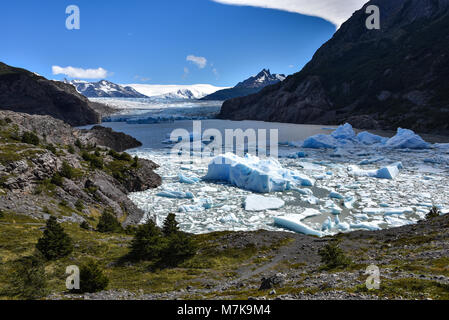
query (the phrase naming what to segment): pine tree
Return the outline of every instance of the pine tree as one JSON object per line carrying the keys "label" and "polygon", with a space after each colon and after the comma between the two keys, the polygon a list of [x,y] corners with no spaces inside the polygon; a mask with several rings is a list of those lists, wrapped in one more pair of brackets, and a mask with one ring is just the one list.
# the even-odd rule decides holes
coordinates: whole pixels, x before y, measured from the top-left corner
{"label": "pine tree", "polygon": [[178,224],[176,220],[176,215],[172,213],[170,213],[166,218],[164,221],[163,230],[164,235],[166,236],[170,236],[179,232],[179,229]]}
{"label": "pine tree", "polygon": [[38,253],[32,256],[23,257],[14,263],[14,270],[10,277],[10,284],[5,293],[9,296],[29,300],[43,298],[47,293],[47,279],[45,273],[45,265],[43,256],[37,252]]}
{"label": "pine tree", "polygon": [[36,247],[44,256],[48,260],[55,260],[69,255],[73,250],[73,242],[69,235],[65,232],[63,227],[59,224],[54,216],[51,216],[47,222],[45,231],[42,238],[38,240]]}
{"label": "pine tree", "polygon": [[97,226],[97,231],[101,232],[102,233],[119,233],[123,231],[123,229],[120,223],[110,209],[105,209],[99,220],[99,222]]}
{"label": "pine tree", "polygon": [[139,260],[153,260],[159,258],[161,250],[162,250],[165,242],[160,230],[153,221],[149,220],[148,222],[143,225],[138,226],[134,238],[131,243],[131,250],[129,255],[132,259]]}
{"label": "pine tree", "polygon": [[100,264],[92,260],[81,266],[80,271],[80,290],[73,290],[78,292],[85,293],[85,292],[90,293],[98,292],[106,289],[109,283],[109,280],[105,274],[104,274]]}

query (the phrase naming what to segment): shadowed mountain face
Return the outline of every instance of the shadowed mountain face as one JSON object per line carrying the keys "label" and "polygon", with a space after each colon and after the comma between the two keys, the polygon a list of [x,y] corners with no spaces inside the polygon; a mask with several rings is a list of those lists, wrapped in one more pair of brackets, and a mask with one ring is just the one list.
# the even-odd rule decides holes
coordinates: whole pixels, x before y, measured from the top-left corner
{"label": "shadowed mountain face", "polygon": [[78,126],[99,123],[100,119],[99,115],[92,107],[91,103],[83,96],[77,92],[75,88],[71,85],[56,81],[50,81],[38,75],[23,69],[11,67],[0,62],[0,110],[7,110],[31,114],[42,115],[49,115],[53,117],[64,121],[73,126]]}
{"label": "shadowed mountain face", "polygon": [[286,78],[284,74],[271,74],[270,70],[264,69],[259,73],[237,84],[235,87],[218,91],[201,99],[204,100],[215,100],[220,101],[245,96],[256,93],[263,89],[264,87],[278,83],[282,81]]}
{"label": "shadowed mountain face", "polygon": [[[265,88],[260,92],[250,96],[229,100],[224,103],[219,117],[224,119],[323,124],[337,124],[348,121],[356,127],[368,129],[392,129],[400,126],[409,128],[422,132],[449,133],[449,0],[372,0],[363,8],[355,13],[336,33],[333,38],[320,48],[309,63],[300,72],[290,76],[282,82]],[[381,30],[368,30],[364,24],[368,16],[365,11],[367,5],[376,5],[380,8],[381,18]]]}

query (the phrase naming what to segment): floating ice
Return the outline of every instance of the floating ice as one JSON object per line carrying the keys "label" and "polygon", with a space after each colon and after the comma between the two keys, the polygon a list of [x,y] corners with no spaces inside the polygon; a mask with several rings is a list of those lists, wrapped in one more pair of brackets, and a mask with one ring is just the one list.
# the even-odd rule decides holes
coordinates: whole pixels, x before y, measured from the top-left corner
{"label": "floating ice", "polygon": [[333,149],[337,148],[338,144],[338,141],[330,135],[319,134],[310,137],[305,140],[303,144],[304,149],[305,148],[316,149]]}
{"label": "floating ice", "polygon": [[409,207],[404,207],[406,208],[389,208],[384,210],[384,215],[386,216],[397,215],[401,215],[407,213],[413,213],[413,209]]}
{"label": "floating ice", "polygon": [[344,199],[344,197],[342,195],[335,191],[331,191],[329,195],[330,198],[337,199]]}
{"label": "floating ice", "polygon": [[173,190],[167,189],[158,193],[157,192],[157,196],[162,197],[177,199],[193,199],[194,197],[194,195],[190,192],[185,192],[178,190]]}
{"label": "floating ice", "polygon": [[350,224],[350,228],[353,229],[364,229],[368,230],[373,231],[381,230],[382,229],[378,226],[380,222],[378,221],[374,221],[370,222],[366,222],[360,223]]}
{"label": "floating ice", "polygon": [[245,210],[248,211],[260,211],[278,209],[284,206],[285,202],[282,200],[278,198],[272,197],[266,197],[259,195],[251,195],[246,197],[245,202]]}
{"label": "floating ice", "polygon": [[372,170],[364,170],[357,167],[358,166],[351,165],[348,169],[351,174],[355,176],[364,176],[377,178],[382,179],[393,179],[399,174],[399,170],[398,165],[393,165],[381,168],[382,169]]}
{"label": "floating ice", "polygon": [[352,139],[356,136],[352,126],[348,123],[338,127],[332,134],[331,132],[331,136],[336,139]]}
{"label": "floating ice", "polygon": [[311,235],[321,237],[323,236],[323,233],[308,226],[301,222],[301,216],[296,214],[292,214],[284,216],[276,217],[275,216],[274,221],[275,225],[282,227],[295,232],[300,233],[307,235]]}
{"label": "floating ice", "polygon": [[365,159],[359,162],[358,165],[368,165],[379,162],[385,159],[384,157],[374,157],[376,158],[366,159]]}
{"label": "floating ice", "polygon": [[387,147],[398,149],[426,149],[430,148],[430,144],[424,141],[420,136],[416,134],[411,130],[406,129],[398,128],[397,133],[394,137],[390,138],[385,144],[386,148]]}
{"label": "floating ice", "polygon": [[304,151],[300,151],[298,152],[297,152],[293,154],[288,155],[287,157],[291,159],[305,158],[307,157],[307,153],[303,152]]}
{"label": "floating ice", "polygon": [[194,184],[200,182],[200,179],[196,177],[188,177],[180,173],[178,176],[179,177],[179,181],[182,183],[190,184]]}
{"label": "floating ice", "polygon": [[387,138],[383,137],[364,131],[366,132],[362,132],[357,135],[357,140],[361,143],[362,143],[366,145],[383,144],[384,143],[389,139]]}
{"label": "floating ice", "polygon": [[283,168],[277,160],[271,158],[263,160],[249,154],[242,158],[231,153],[227,153],[213,159],[208,168],[208,172],[204,180],[226,181],[237,187],[255,192],[264,193],[283,191],[291,189],[294,186],[314,186],[315,180],[296,171]]}

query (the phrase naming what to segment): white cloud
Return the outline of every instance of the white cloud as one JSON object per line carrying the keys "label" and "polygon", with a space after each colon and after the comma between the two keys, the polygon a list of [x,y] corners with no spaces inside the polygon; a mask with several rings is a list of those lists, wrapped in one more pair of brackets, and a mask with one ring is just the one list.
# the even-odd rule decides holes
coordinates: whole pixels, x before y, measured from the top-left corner
{"label": "white cloud", "polygon": [[69,66],[68,67],[52,66],[52,71],[54,75],[58,75],[60,74],[65,75],[71,78],[86,79],[103,79],[107,77],[108,75],[108,71],[100,67],[101,68],[95,69],[88,69],[76,68]]}
{"label": "white cloud", "polygon": [[207,64],[207,59],[204,57],[196,56],[192,55],[188,55],[185,60],[191,62],[195,64],[201,69],[205,68]]}
{"label": "white cloud", "polygon": [[298,13],[311,16],[320,17],[332,23],[338,27],[344,22],[351,17],[352,14],[357,10],[362,8],[364,4],[368,2],[368,0],[275,0],[211,0],[219,3],[231,5],[250,6],[274,9]]}

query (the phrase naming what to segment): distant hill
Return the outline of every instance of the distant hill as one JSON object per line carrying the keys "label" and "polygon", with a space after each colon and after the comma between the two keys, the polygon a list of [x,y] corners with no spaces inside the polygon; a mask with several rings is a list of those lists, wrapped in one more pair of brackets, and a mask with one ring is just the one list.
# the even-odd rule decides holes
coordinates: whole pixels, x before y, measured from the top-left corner
{"label": "distant hill", "polygon": [[271,74],[270,70],[264,69],[255,76],[253,76],[242,82],[238,83],[235,87],[218,91],[201,99],[204,100],[216,100],[220,101],[245,96],[256,93],[263,89],[264,87],[278,83],[282,81],[286,78],[284,74]]}
{"label": "distant hill", "polygon": [[72,85],[76,88],[78,92],[89,98],[105,97],[114,98],[146,98],[148,97],[138,92],[134,89],[132,87],[119,85],[106,80],[102,80],[98,82],[90,82],[79,80],[64,80],[64,82]]}
{"label": "distant hill", "polygon": [[[223,104],[219,118],[237,120],[254,120],[278,122],[320,124],[337,124],[348,122],[357,128],[374,129],[394,129],[398,127],[406,127],[420,132],[449,133],[449,0],[372,0],[345,22],[332,38],[317,51],[311,61],[299,72],[290,76],[281,83],[266,87],[260,92],[249,96],[228,100]],[[381,18],[381,30],[368,30],[364,24],[367,18],[366,9],[367,5],[375,5],[380,8]]]}
{"label": "distant hill", "polygon": [[100,115],[94,110],[95,104],[88,101],[88,99],[77,92],[73,86],[59,81],[50,81],[39,75],[23,69],[12,67],[0,62],[0,110],[7,110],[24,113],[38,115],[48,115],[64,121],[73,126],[79,126],[100,123]]}

